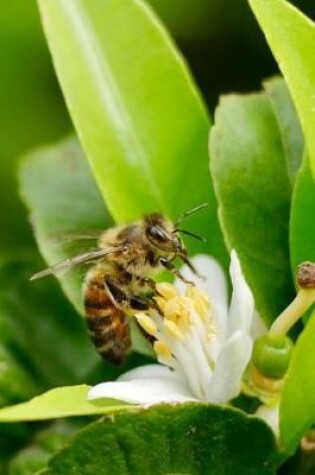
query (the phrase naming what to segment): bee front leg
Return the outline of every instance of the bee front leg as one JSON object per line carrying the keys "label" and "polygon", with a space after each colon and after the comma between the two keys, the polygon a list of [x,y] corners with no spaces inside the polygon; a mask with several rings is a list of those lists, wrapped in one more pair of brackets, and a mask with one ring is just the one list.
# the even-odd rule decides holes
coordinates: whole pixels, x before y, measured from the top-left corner
{"label": "bee front leg", "polygon": [[198,272],[188,257],[186,253],[179,253],[178,256],[189,268],[195,275],[203,280],[206,280],[205,276],[202,275],[198,273]]}
{"label": "bee front leg", "polygon": [[195,285],[195,283],[186,279],[185,278],[180,272],[172,263],[171,261],[166,258],[162,257],[159,260],[161,265],[170,272],[175,275],[179,278],[185,283],[191,285]]}

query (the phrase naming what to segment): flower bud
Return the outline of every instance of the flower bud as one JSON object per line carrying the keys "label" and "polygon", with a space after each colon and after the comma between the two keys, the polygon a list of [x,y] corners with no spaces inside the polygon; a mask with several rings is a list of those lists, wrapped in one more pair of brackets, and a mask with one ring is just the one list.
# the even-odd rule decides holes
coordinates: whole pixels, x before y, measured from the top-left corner
{"label": "flower bud", "polygon": [[283,378],[288,368],[290,362],[293,346],[292,341],[286,336],[279,336],[267,334],[255,341],[252,357],[252,362],[256,369],[263,375],[269,378],[275,379],[279,379]]}
{"label": "flower bud", "polygon": [[308,289],[309,288],[315,288],[315,263],[308,261],[306,261],[299,265],[298,267],[296,279],[299,286],[299,287]]}

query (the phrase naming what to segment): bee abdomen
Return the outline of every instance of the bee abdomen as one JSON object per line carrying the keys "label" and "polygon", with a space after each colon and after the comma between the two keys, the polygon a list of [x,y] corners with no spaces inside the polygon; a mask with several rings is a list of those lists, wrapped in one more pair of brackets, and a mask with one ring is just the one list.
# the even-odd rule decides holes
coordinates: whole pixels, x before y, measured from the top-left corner
{"label": "bee abdomen", "polygon": [[85,287],[84,296],[84,301],[87,325],[91,339],[101,356],[105,359],[115,364],[122,364],[126,357],[131,346],[130,330],[125,313],[114,305],[111,299],[106,292],[104,286],[100,280],[95,281],[95,276],[92,280],[88,280]]}

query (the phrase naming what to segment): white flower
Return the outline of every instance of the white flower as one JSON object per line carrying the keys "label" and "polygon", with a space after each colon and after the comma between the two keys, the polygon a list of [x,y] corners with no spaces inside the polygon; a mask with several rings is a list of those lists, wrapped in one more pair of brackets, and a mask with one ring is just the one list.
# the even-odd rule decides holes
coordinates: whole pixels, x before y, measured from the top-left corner
{"label": "white flower", "polygon": [[164,283],[157,286],[161,296],[156,299],[163,314],[163,318],[156,310],[136,315],[138,322],[155,340],[154,346],[159,364],[147,365],[132,370],[124,374],[115,382],[101,383],[90,389],[87,399],[111,398],[137,404],[148,405],[164,402],[200,401],[221,404],[226,403],[238,395],[240,391],[243,374],[250,359],[252,350],[252,341],[251,332],[255,317],[253,296],[244,279],[236,253],[232,250],[230,272],[233,290],[230,306],[228,307],[227,286],[223,270],[213,258],[201,255],[193,257],[193,264],[205,279],[198,278],[185,266],[180,270],[186,279],[193,280],[197,286],[187,286],[181,281],[177,280],[174,285]]}

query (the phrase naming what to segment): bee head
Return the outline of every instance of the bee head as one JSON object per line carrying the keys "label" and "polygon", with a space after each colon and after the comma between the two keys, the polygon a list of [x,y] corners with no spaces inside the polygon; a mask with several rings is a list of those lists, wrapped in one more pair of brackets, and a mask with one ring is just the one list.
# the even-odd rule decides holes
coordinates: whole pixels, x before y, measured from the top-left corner
{"label": "bee head", "polygon": [[169,219],[158,213],[154,213],[150,215],[145,217],[145,233],[147,238],[151,245],[166,253],[173,253],[178,254],[185,250],[184,245],[178,233],[173,224]]}

